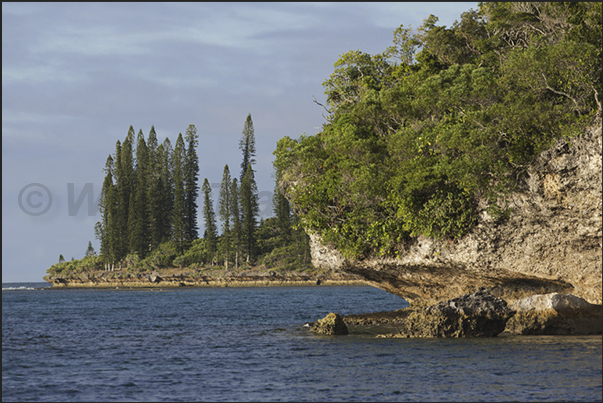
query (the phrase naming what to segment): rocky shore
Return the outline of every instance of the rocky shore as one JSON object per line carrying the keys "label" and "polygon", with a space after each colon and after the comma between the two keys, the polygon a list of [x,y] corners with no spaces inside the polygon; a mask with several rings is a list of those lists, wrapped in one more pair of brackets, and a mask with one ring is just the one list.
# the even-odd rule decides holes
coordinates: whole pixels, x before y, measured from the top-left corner
{"label": "rocky shore", "polygon": [[593,305],[581,298],[566,294],[551,293],[544,295],[537,295],[508,303],[504,300],[495,296],[487,288],[480,288],[474,292],[429,306],[415,306],[391,312],[381,312],[343,316],[333,313],[318,321],[306,324],[310,331],[319,334],[327,335],[370,334],[384,338],[418,337],[454,338],[467,337],[495,337],[502,333],[517,335],[591,335],[602,334],[603,320],[603,310],[601,305]]}
{"label": "rocky shore", "polygon": [[195,272],[173,271],[161,272],[156,271],[143,273],[111,272],[86,273],[75,276],[48,276],[43,279],[52,284],[52,288],[163,288],[190,287],[255,287],[278,286],[305,286],[328,285],[366,285],[365,281],[353,275],[337,274],[320,274],[316,275],[290,272],[280,274],[267,271],[246,271],[237,273],[224,270],[216,271],[206,274]]}
{"label": "rocky shore", "polygon": [[543,152],[527,170],[526,175],[518,182],[516,191],[510,193],[503,207],[510,213],[506,219],[495,218],[488,213],[488,200],[479,200],[478,223],[470,233],[454,241],[431,238],[420,236],[399,245],[401,255],[396,258],[369,256],[356,259],[345,258],[334,246],[324,243],[318,234],[311,233],[312,264],[317,268],[336,270],[361,276],[370,284],[403,298],[411,303],[422,301],[432,304],[472,292],[479,287],[490,288],[493,294],[508,301],[551,293],[572,294],[594,304],[602,304],[602,160],[602,136],[600,111],[592,127],[570,141],[564,138],[557,141],[553,147]]}
{"label": "rocky shore", "polygon": [[[382,337],[493,337],[502,333],[518,335],[585,335],[602,333],[602,201],[602,139],[600,110],[593,125],[580,136],[570,139],[561,139],[536,159],[507,201],[509,217],[500,221],[487,213],[487,203],[479,202],[479,224],[467,235],[453,242],[420,236],[400,246],[402,251],[398,258],[367,257],[360,259],[348,259],[330,245],[324,244],[319,234],[311,234],[312,261],[315,267],[358,275],[369,284],[401,297],[410,303],[411,307],[398,311],[345,316],[340,319],[349,329],[350,333],[374,333]],[[326,334],[337,327],[309,324],[310,331]]]}

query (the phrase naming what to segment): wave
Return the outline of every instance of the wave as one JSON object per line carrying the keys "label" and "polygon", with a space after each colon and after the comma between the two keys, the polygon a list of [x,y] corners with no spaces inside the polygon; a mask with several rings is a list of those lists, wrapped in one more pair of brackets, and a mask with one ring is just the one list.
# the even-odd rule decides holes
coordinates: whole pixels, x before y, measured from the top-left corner
{"label": "wave", "polygon": [[51,285],[47,283],[37,282],[7,282],[2,284],[2,291],[27,291],[38,290],[42,288],[47,288],[51,286]]}
{"label": "wave", "polygon": [[22,286],[18,287],[4,287],[3,286],[2,291],[21,290],[35,290],[35,288],[31,287]]}

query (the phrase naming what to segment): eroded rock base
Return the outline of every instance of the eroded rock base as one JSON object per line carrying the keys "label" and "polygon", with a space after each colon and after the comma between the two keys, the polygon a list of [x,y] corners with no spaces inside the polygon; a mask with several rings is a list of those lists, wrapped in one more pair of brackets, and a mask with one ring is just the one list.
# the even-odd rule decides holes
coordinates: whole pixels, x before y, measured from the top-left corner
{"label": "eroded rock base", "polygon": [[471,337],[494,337],[504,331],[507,321],[513,316],[514,311],[510,309],[505,301],[492,295],[488,289],[480,288],[476,292],[423,308],[417,308],[409,314],[400,332],[390,337],[444,337],[448,338]]}
{"label": "eroded rock base", "polygon": [[352,334],[371,334],[382,337],[493,337],[503,332],[514,335],[587,335],[602,334],[603,320],[603,309],[601,305],[591,304],[581,298],[568,294],[553,293],[542,295],[537,295],[508,303],[492,295],[488,290],[480,289],[476,292],[427,307],[415,306],[394,311],[347,315],[342,318]]}
{"label": "eroded rock base", "polygon": [[512,334],[521,335],[576,335],[601,334],[603,329],[603,313],[602,306],[591,304],[581,298],[572,295],[553,293],[544,295],[537,295],[513,302],[510,307],[517,312],[507,323],[505,330]]}

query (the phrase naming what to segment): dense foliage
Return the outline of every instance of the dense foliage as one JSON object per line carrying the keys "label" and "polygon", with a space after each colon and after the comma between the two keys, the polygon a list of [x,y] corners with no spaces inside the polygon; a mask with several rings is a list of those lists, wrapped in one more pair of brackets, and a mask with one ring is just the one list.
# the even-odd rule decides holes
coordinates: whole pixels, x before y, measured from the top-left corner
{"label": "dense foliage", "polygon": [[95,226],[96,235],[101,245],[100,254],[108,265],[123,261],[129,254],[137,254],[139,258],[143,259],[163,242],[173,240],[181,252],[190,246],[192,241],[197,237],[197,211],[196,199],[198,195],[198,159],[196,155],[197,137],[195,125],[190,125],[186,132],[187,149],[183,136],[179,133],[173,153],[168,138],[159,146],[153,126],[146,141],[140,129],[134,150],[134,130],[131,126],[123,143],[117,142],[115,154],[109,156],[105,168],[105,177],[98,208],[103,218]]}
{"label": "dense foliage", "polygon": [[109,156],[104,170],[106,174],[98,206],[102,217],[95,227],[96,236],[100,241],[101,248],[98,256],[89,242],[83,259],[66,262],[61,255],[58,263],[48,269],[48,275],[75,276],[96,271],[120,269],[135,272],[175,268],[204,269],[229,269],[229,264],[233,264],[235,270],[258,265],[274,269],[301,270],[310,268],[309,240],[303,229],[295,228],[296,219],[286,199],[280,194],[274,195],[280,202],[274,206],[275,217],[258,222],[259,210],[258,192],[252,167],[255,162],[255,141],[252,118],[248,114],[240,144],[245,168],[240,187],[236,178],[232,179],[228,165],[225,166],[218,200],[218,215],[222,222],[222,234],[218,234],[212,189],[206,177],[201,188],[203,218],[205,230],[202,238],[198,238],[196,199],[199,195],[198,176],[199,167],[197,154],[198,136],[194,125],[189,126],[185,135],[179,134],[173,150],[169,139],[158,145],[155,131],[152,127],[146,142],[140,130],[134,150],[134,131],[131,126],[123,143],[118,140],[115,153]]}
{"label": "dense foliage", "polygon": [[570,137],[580,133],[601,105],[602,83],[601,3],[513,3],[480,3],[478,9],[465,12],[451,27],[437,26],[437,17],[430,15],[415,33],[402,26],[394,31],[394,44],[381,54],[370,55],[357,50],[341,55],[332,74],[323,84],[327,98],[327,120],[319,134],[294,140],[286,136],[277,143],[275,167],[281,173],[280,186],[307,229],[316,232],[348,256],[361,257],[368,254],[395,255],[405,240],[421,235],[452,239],[463,236],[477,223],[477,203],[486,203],[491,214],[503,218],[506,213],[504,198],[518,183],[535,157],[561,136]]}

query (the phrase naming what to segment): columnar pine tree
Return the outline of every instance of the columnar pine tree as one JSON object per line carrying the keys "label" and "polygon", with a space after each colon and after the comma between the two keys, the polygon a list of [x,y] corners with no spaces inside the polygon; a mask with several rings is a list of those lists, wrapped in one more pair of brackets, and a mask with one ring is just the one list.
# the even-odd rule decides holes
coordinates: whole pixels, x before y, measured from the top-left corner
{"label": "columnar pine tree", "polygon": [[250,114],[248,114],[244,126],[242,134],[243,135],[239,143],[239,147],[243,154],[243,159],[241,165],[240,181],[241,185],[249,164],[254,165],[256,161],[255,160],[256,151],[255,146],[254,128],[252,119]]}
{"label": "columnar pine tree", "polygon": [[95,226],[95,233],[96,237],[100,242],[100,254],[105,257],[105,264],[113,264],[115,260],[115,226],[117,216],[115,194],[115,187],[113,181],[113,175],[114,165],[113,158],[109,154],[104,170],[106,174],[100,196],[98,205],[101,216],[101,221],[97,222]]}
{"label": "columnar pine tree", "polygon": [[[119,180],[122,185],[123,200],[125,206],[129,206],[130,202],[135,186],[136,179],[135,174],[134,148],[135,134],[133,127],[130,126],[127,136],[122,145],[122,176]],[[129,216],[126,215],[124,222],[128,222]],[[126,208],[126,214],[130,213]]]}
{"label": "columnar pine tree", "polygon": [[185,134],[185,140],[187,145],[186,154],[184,165],[184,183],[185,195],[186,217],[186,225],[187,241],[190,242],[198,238],[197,211],[197,200],[199,191],[198,180],[199,164],[196,150],[198,143],[197,130],[193,124],[189,125]]}
{"label": "columnar pine tree", "polygon": [[235,268],[238,269],[238,265],[240,252],[241,248],[241,217],[239,201],[239,193],[240,193],[237,181],[237,178],[233,178],[230,190],[231,198],[231,205],[232,229],[231,233],[232,237],[232,241],[235,254]]}
{"label": "columnar pine tree", "polygon": [[128,254],[134,253],[135,245],[135,238],[134,238],[136,223],[136,218],[135,209],[136,211],[135,202],[135,198],[131,197],[129,201],[128,214],[128,220],[127,224],[128,232]]}
{"label": "columnar pine tree", "polygon": [[[149,155],[149,157],[150,161],[152,159],[150,156],[152,155],[154,156],[158,147],[158,142],[157,135],[153,124],[152,126],[149,133],[148,139],[146,143]],[[155,166],[155,163],[151,165]]]}
{"label": "columnar pine tree", "polygon": [[228,262],[230,257],[230,253],[232,245],[231,227],[232,219],[232,199],[231,178],[228,165],[225,165],[220,190],[218,203],[219,207],[219,216],[222,222],[222,230],[223,230],[221,239],[222,243],[221,248],[223,250],[225,258],[225,267],[228,268]]}
{"label": "columnar pine tree", "polygon": [[96,253],[92,245],[90,240],[89,243],[85,253],[85,257],[91,257],[96,256]]}
{"label": "columnar pine tree", "polygon": [[149,242],[152,249],[156,248],[162,241],[161,227],[162,215],[163,215],[162,208],[161,198],[163,190],[163,185],[161,177],[161,168],[159,152],[159,147],[154,126],[152,126],[149,135],[147,143],[147,163],[148,167],[146,195],[148,210],[148,231]]}
{"label": "columnar pine tree", "polygon": [[186,228],[187,228],[186,211],[186,200],[184,176],[185,148],[181,132],[177,139],[172,159],[173,172],[174,199],[173,203],[172,218],[173,222],[172,227],[173,238],[177,245],[178,250],[181,254],[188,246],[187,242],[188,238]]}
{"label": "columnar pine tree", "polygon": [[259,214],[259,202],[257,186],[254,177],[253,171],[251,167],[251,163],[249,163],[246,173],[241,184],[240,193],[240,197],[242,216],[242,237],[243,245],[246,256],[247,262],[253,261],[255,257],[256,247],[257,242],[255,232],[257,225],[257,217]]}
{"label": "columnar pine tree", "polygon": [[124,176],[122,158],[122,145],[119,139],[116,143],[114,173],[115,184],[114,189],[115,220],[110,230],[114,246],[114,254],[113,256],[115,264],[124,258],[127,252],[127,216],[129,204],[124,202],[125,197],[124,182]]}
{"label": "columnar pine tree", "polygon": [[203,212],[205,228],[204,237],[208,253],[212,260],[212,265],[213,263],[214,257],[217,250],[217,231],[214,208],[213,207],[212,192],[211,187],[206,177],[201,188],[204,195]]}
{"label": "columnar pine tree", "polygon": [[149,222],[148,186],[150,173],[148,161],[149,160],[147,146],[141,129],[137,137],[136,160],[136,177],[135,186],[133,191],[134,205],[133,217],[130,218],[133,223],[131,231],[131,251],[137,253],[142,260],[148,253],[150,241]]}
{"label": "columnar pine tree", "polygon": [[172,162],[173,156],[173,152],[170,140],[166,137],[164,141],[158,148],[158,153],[160,168],[160,182],[158,191],[161,195],[160,200],[160,209],[161,223],[159,224],[160,240],[163,242],[172,239],[173,214],[174,202],[174,192],[173,169]]}
{"label": "columnar pine tree", "polygon": [[128,225],[133,222],[129,216],[132,192],[134,188],[135,177],[134,172],[133,144],[135,132],[131,125],[127,135],[121,146],[120,157],[119,163],[116,171],[118,192],[118,208],[119,216],[118,221],[119,231],[119,240],[117,244],[118,252],[116,260],[120,261],[126,256],[130,248],[130,229],[133,228]]}
{"label": "columnar pine tree", "polygon": [[[255,183],[252,166],[255,162],[254,158],[256,154],[253,122],[250,114],[247,115],[243,130],[243,135],[239,143],[239,147],[243,155],[240,178],[241,178],[240,190],[241,234],[241,239],[247,258],[248,263],[252,259],[255,251],[255,228],[257,225],[256,215],[259,210],[259,204],[257,198],[257,187]],[[244,179],[248,177],[247,181]]]}

